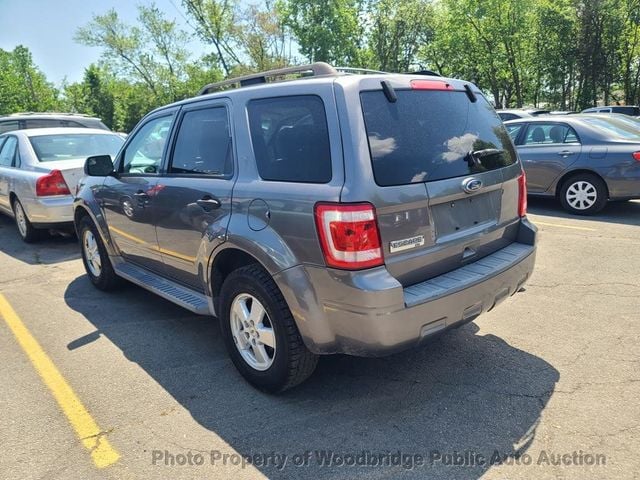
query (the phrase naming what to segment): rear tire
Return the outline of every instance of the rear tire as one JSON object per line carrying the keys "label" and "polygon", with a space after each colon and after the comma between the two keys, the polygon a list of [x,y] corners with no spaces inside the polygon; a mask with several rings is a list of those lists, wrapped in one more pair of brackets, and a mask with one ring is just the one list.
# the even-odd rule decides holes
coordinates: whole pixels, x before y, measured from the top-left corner
{"label": "rear tire", "polygon": [[560,201],[564,209],[570,213],[577,215],[592,215],[597,213],[603,209],[607,202],[608,193],[606,185],[601,178],[593,174],[585,173],[581,173],[573,176],[565,181],[560,191]]}
{"label": "rear tire", "polygon": [[20,201],[16,198],[13,202],[12,207],[17,228],[21,238],[26,243],[33,243],[40,239],[43,232],[35,228],[29,220],[27,215],[22,206]]}
{"label": "rear tire", "polygon": [[101,237],[93,221],[88,216],[84,216],[80,221],[78,230],[83,262],[87,275],[96,288],[105,291],[110,291],[119,287],[122,283],[122,279],[116,275]]}
{"label": "rear tire", "polygon": [[[318,358],[306,348],[289,308],[279,289],[269,274],[258,265],[253,264],[237,269],[227,277],[221,289],[219,318],[222,332],[227,350],[235,366],[247,381],[259,389],[272,393],[284,391],[301,383],[311,375],[316,367]],[[269,334],[264,336],[265,329]],[[255,314],[254,307],[259,313]]]}

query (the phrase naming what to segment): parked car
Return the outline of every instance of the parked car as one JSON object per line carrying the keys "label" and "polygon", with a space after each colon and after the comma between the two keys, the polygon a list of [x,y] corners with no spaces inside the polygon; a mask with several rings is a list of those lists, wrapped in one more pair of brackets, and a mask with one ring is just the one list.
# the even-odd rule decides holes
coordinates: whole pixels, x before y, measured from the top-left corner
{"label": "parked car", "polygon": [[636,106],[620,105],[615,105],[611,106],[594,107],[583,110],[581,113],[617,113],[632,116],[640,116],[640,107]]}
{"label": "parked car", "polygon": [[69,228],[73,226],[73,195],[77,183],[83,173],[83,166],[87,157],[98,154],[115,155],[124,142],[123,138],[116,134],[99,129],[79,128],[41,128],[43,129],[20,130],[0,135],[0,211],[14,217],[21,237],[26,242],[32,242],[39,239],[43,230]]}
{"label": "parked car", "polygon": [[[497,115],[476,86],[460,80],[399,74],[342,74],[325,63],[246,76],[206,86],[200,96],[157,109],[138,123],[112,165],[108,157],[89,157],[75,204],[75,222],[87,275],[97,288],[109,290],[124,278],[196,313],[219,316],[222,334],[232,362],[249,382],[266,391],[281,391],[300,383],[314,371],[318,354],[384,355],[414,346],[437,333],[470,321],[519,290],[534,269],[536,229],[526,218],[526,192],[522,168],[507,133]],[[303,79],[267,83],[267,77],[313,73]],[[234,83],[241,88],[220,91]]]}
{"label": "parked car", "polygon": [[527,187],[530,195],[550,196],[558,198],[564,208],[571,213],[584,215],[595,214],[605,206],[608,200],[624,200],[640,198],[640,130],[629,122],[603,115],[578,114],[559,119],[547,117],[506,122],[506,127],[515,144],[527,175]]}
{"label": "parked car", "polygon": [[549,110],[537,109],[504,109],[500,110],[497,110],[497,113],[502,120],[505,121],[512,120],[520,118],[524,118],[533,117],[540,115],[549,114],[550,112]]}
{"label": "parked car", "polygon": [[16,130],[39,128],[72,127],[70,128],[92,128],[106,130],[110,129],[98,118],[77,114],[55,113],[19,113],[0,117],[0,133]]}

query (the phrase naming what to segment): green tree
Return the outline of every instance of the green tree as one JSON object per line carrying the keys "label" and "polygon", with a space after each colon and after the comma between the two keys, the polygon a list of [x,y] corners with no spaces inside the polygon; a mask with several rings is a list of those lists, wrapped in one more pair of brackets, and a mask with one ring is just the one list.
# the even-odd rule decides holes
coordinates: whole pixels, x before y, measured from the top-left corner
{"label": "green tree", "polygon": [[0,114],[5,114],[23,111],[44,111],[55,110],[58,105],[58,92],[41,71],[35,65],[30,51],[26,47],[19,45],[12,51],[7,51],[0,49]]}

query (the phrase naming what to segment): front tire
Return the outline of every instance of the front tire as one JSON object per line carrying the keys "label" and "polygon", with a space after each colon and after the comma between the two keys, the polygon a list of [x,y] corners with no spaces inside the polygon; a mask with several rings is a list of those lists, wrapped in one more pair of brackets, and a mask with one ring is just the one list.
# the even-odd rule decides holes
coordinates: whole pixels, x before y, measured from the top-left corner
{"label": "front tire", "polygon": [[105,291],[110,291],[120,286],[122,282],[121,278],[116,275],[103,242],[95,225],[89,216],[85,216],[80,220],[79,229],[79,240],[81,244],[82,259],[87,275],[93,284],[99,289]]}
{"label": "front tire", "polygon": [[18,231],[22,239],[26,243],[31,243],[35,242],[41,238],[41,231],[35,228],[29,220],[27,215],[21,203],[18,199],[15,199],[12,206],[15,220]]}
{"label": "front tire", "polygon": [[226,279],[221,289],[219,318],[222,332],[227,350],[235,366],[247,381],[259,389],[272,393],[284,391],[306,380],[313,372],[317,364],[317,356],[310,352],[304,344],[289,308],[279,289],[269,274],[258,265],[249,265],[233,271]]}
{"label": "front tire", "polygon": [[592,174],[585,173],[575,175],[569,178],[563,185],[560,192],[560,201],[564,209],[570,213],[578,215],[592,215],[597,213],[603,209],[607,202],[607,187],[603,180],[597,176]]}

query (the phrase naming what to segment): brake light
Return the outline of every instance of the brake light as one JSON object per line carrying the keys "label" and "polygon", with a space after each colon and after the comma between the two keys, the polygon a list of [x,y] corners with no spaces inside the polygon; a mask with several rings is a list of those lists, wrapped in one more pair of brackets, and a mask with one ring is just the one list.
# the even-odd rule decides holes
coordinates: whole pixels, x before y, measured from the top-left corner
{"label": "brake light", "polygon": [[380,237],[374,207],[370,204],[317,204],[315,208],[315,217],[321,246],[327,265],[333,267],[352,270],[374,267],[383,264],[383,258]]}
{"label": "brake light", "polygon": [[413,90],[452,90],[454,89],[452,85],[445,81],[439,80],[411,80],[410,85]]}
{"label": "brake light", "polygon": [[526,175],[524,171],[518,178],[518,191],[519,195],[518,208],[518,213],[520,217],[524,217],[527,212],[527,196]]}
{"label": "brake light", "polygon": [[37,179],[36,184],[36,196],[42,196],[65,195],[70,195],[71,193],[60,170],[53,170],[48,174]]}
{"label": "brake light", "polygon": [[637,161],[640,161],[640,151],[639,151],[632,153],[633,158]]}

